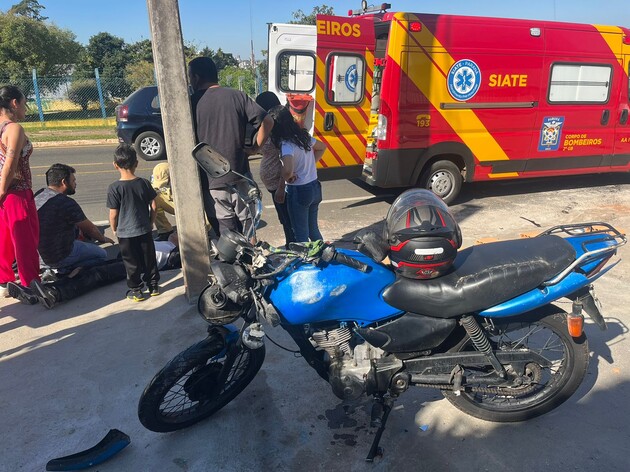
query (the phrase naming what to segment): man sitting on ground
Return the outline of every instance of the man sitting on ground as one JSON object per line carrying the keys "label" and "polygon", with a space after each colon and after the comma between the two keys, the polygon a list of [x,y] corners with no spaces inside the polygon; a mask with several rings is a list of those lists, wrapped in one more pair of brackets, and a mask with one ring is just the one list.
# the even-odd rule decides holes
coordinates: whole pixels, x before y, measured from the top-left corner
{"label": "man sitting on ground", "polygon": [[75,194],[76,190],[76,182],[75,169],[65,164],[53,164],[46,173],[46,179],[48,187],[37,193],[35,199],[40,225],[39,254],[45,264],[52,268],[57,269],[60,274],[68,273],[78,267],[90,267],[104,263],[107,258],[107,252],[96,244],[77,239],[81,236],[103,243],[115,244],[113,240],[105,236],[101,232],[85,215],[78,203],[68,196]]}

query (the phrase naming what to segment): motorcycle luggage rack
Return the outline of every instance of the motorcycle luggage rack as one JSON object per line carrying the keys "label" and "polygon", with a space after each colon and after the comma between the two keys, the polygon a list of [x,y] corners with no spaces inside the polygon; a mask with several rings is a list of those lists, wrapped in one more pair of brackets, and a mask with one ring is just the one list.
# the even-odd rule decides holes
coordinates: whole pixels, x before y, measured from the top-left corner
{"label": "motorcycle luggage rack", "polygon": [[[555,285],[565,278],[569,273],[573,272],[576,268],[603,257],[609,253],[608,259],[616,253],[616,250],[627,242],[625,235],[609,224],[604,222],[592,222],[588,223],[584,223],[554,226],[539,234],[538,236],[563,233],[569,236],[577,236],[598,234],[602,236],[582,242],[584,253],[558,275],[552,279],[543,283],[543,286]],[[605,243],[607,247],[601,247],[597,249],[589,249],[589,246]]]}

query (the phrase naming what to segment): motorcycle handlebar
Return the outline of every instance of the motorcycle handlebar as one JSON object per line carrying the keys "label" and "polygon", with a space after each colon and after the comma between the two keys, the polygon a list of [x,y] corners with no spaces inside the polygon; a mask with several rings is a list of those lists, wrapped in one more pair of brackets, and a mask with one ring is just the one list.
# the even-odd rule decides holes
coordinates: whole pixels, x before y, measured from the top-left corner
{"label": "motorcycle handlebar", "polygon": [[335,258],[334,259],[338,262],[342,264],[360,271],[366,274],[370,270],[370,266],[360,261],[349,256],[347,256],[341,253],[336,252]]}
{"label": "motorcycle handlebar", "polygon": [[322,252],[322,258],[325,262],[329,262],[334,260],[341,264],[346,266],[360,271],[366,273],[370,270],[370,266],[354,258],[338,252],[333,246],[327,246]]}

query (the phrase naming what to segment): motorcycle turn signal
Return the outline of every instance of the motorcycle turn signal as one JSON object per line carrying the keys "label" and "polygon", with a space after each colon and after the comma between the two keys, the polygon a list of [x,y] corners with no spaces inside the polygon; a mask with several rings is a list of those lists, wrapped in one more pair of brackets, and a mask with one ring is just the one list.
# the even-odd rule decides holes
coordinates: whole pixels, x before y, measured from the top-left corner
{"label": "motorcycle turn signal", "polygon": [[573,302],[572,312],[567,315],[567,323],[568,331],[571,337],[575,338],[579,338],[582,334],[583,331],[584,317],[582,313],[582,303],[577,300]]}

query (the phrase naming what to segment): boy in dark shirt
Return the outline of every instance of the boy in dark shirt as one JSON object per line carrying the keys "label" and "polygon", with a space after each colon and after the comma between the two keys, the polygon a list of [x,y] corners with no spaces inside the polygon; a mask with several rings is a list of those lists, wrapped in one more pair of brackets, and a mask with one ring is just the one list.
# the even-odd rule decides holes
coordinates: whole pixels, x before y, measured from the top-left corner
{"label": "boy in dark shirt", "polygon": [[135,172],[138,162],[135,150],[130,145],[120,144],[116,150],[114,156],[114,166],[120,173],[121,179],[109,185],[107,199],[107,205],[109,209],[109,219],[111,227],[118,239],[122,258],[126,269],[128,287],[127,298],[136,301],[145,300],[145,295],[142,290],[144,281],[147,285],[151,296],[159,295],[159,277],[154,244],[152,236],[152,230],[156,214],[155,191],[148,180],[135,176]]}

